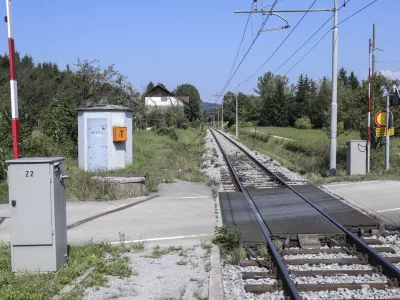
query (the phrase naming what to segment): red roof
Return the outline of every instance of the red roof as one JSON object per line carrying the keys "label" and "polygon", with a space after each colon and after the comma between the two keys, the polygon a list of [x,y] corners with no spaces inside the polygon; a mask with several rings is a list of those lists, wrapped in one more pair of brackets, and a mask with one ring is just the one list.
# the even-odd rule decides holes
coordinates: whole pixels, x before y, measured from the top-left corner
{"label": "red roof", "polygon": [[185,104],[189,104],[189,97],[185,96],[178,96],[178,98],[182,100]]}

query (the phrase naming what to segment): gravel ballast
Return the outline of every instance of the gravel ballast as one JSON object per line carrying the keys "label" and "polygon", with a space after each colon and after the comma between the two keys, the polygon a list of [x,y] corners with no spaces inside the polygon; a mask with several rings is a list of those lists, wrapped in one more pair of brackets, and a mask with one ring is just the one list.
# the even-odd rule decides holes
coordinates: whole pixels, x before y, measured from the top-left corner
{"label": "gravel ballast", "polygon": [[145,251],[136,253],[128,253],[125,255],[130,261],[130,265],[134,274],[128,278],[120,278],[109,276],[107,285],[96,290],[95,288],[89,288],[85,293],[84,299],[133,299],[138,300],[161,299],[180,299],[184,300],[204,298],[208,297],[209,263],[210,259],[207,251],[200,246],[189,248],[184,248],[181,250],[174,250],[158,258],[147,257],[152,255],[152,248],[146,249]]}

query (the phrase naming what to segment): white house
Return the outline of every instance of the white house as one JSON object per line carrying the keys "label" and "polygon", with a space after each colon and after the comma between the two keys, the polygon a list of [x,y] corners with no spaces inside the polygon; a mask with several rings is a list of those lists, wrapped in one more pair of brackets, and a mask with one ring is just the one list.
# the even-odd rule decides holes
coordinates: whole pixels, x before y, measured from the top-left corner
{"label": "white house", "polygon": [[183,108],[184,106],[189,104],[189,97],[179,97],[174,95],[169,91],[167,89],[160,85],[156,85],[154,88],[147,92],[146,96],[145,97],[145,105],[151,107],[181,107]]}

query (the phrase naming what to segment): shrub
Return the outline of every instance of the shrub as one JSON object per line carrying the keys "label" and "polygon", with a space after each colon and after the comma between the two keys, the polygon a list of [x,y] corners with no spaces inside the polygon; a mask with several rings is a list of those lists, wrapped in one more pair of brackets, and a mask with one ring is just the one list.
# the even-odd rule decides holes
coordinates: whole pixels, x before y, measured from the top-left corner
{"label": "shrub", "polygon": [[55,156],[55,148],[54,146],[51,138],[36,130],[37,131],[33,131],[31,136],[26,139],[23,143],[23,148],[24,156],[29,157]]}
{"label": "shrub", "polygon": [[310,118],[306,116],[304,116],[296,120],[295,125],[296,128],[301,129],[312,129],[312,126]]}
{"label": "shrub", "polygon": [[173,128],[164,127],[160,128],[155,131],[157,135],[163,136],[167,136],[175,140],[178,140],[179,138],[174,128]]}

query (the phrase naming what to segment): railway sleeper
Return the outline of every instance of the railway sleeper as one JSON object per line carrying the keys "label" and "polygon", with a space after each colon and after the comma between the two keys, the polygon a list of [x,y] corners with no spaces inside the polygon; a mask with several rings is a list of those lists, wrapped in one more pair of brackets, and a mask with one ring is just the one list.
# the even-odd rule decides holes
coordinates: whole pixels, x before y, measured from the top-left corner
{"label": "railway sleeper", "polygon": [[[385,289],[390,287],[385,283],[343,283],[341,284],[297,284],[296,287],[299,292],[309,292],[326,291],[330,291],[340,289],[346,289],[355,290],[363,288],[364,286],[368,286],[375,289]],[[281,285],[277,284],[273,285],[259,284],[248,284],[244,286],[246,292],[251,293],[257,294],[270,293],[283,290]]]}

